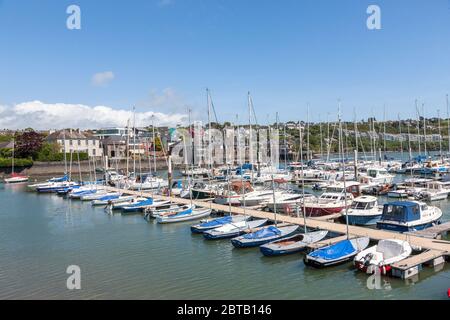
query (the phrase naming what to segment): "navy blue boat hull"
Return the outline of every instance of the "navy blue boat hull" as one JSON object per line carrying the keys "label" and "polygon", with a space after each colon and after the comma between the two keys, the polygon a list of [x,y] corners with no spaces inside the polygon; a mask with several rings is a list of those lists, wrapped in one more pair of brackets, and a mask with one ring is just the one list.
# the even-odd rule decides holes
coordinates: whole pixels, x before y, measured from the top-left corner
{"label": "navy blue boat hull", "polygon": [[240,231],[238,232],[232,233],[224,235],[212,235],[209,233],[203,233],[204,238],[208,240],[213,240],[226,239],[235,237],[240,235],[244,233]]}
{"label": "navy blue boat hull", "polygon": [[425,229],[441,223],[439,218],[439,220],[434,221],[424,224],[412,226],[404,226],[382,222],[378,222],[377,224],[377,228],[379,229],[398,232],[402,232],[400,233],[407,232],[416,231]]}
{"label": "navy blue boat hull", "polygon": [[[352,215],[348,215],[348,221],[350,225],[365,226],[376,225],[379,220],[380,220],[382,215],[380,214],[381,215],[369,216],[362,216]],[[346,217],[341,218],[345,221]]]}
{"label": "navy blue boat hull", "polygon": [[261,253],[265,256],[278,256],[292,254],[301,252],[305,250],[305,247],[288,250],[275,250],[267,248],[263,246],[261,246],[260,249]]}

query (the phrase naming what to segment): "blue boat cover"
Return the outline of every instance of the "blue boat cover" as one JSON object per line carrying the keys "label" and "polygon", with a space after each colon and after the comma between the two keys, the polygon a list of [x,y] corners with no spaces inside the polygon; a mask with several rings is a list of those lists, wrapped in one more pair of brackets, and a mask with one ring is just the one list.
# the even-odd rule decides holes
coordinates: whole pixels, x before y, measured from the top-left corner
{"label": "blue boat cover", "polygon": [[181,216],[186,215],[192,213],[193,209],[192,211],[192,207],[190,207],[190,208],[179,212],[176,214],[172,216],[169,216],[169,218],[172,218]]}
{"label": "blue boat cover", "polygon": [[381,220],[385,220],[401,222],[408,222],[415,221],[420,219],[420,209],[418,204],[414,202],[406,201],[395,201],[397,202],[392,202],[384,204],[383,212]]}
{"label": "blue boat cover", "polygon": [[321,258],[325,260],[335,260],[341,258],[350,254],[354,253],[356,250],[353,246],[350,240],[344,240],[330,246],[329,246],[316,250],[309,254],[309,256],[314,257]]}
{"label": "blue boat cover", "polygon": [[232,219],[232,217],[230,216],[225,216],[227,217],[218,218],[211,221],[200,224],[200,227],[207,227],[205,228],[219,226],[226,224],[231,223]]}
{"label": "blue boat cover", "polygon": [[64,175],[63,177],[55,178],[49,180],[49,182],[64,182],[69,180],[68,175]]}
{"label": "blue boat cover", "polygon": [[150,198],[149,199],[128,205],[127,207],[138,207],[147,205],[151,205],[153,204],[153,200],[154,199]]}
{"label": "blue boat cover", "polygon": [[269,226],[269,227],[261,229],[253,233],[247,234],[243,236],[243,238],[248,239],[262,239],[279,235],[281,235],[281,231],[277,228],[273,226]]}
{"label": "blue boat cover", "polygon": [[100,198],[98,199],[102,201],[103,201],[115,199],[119,198],[119,195],[106,195],[108,196],[104,196]]}

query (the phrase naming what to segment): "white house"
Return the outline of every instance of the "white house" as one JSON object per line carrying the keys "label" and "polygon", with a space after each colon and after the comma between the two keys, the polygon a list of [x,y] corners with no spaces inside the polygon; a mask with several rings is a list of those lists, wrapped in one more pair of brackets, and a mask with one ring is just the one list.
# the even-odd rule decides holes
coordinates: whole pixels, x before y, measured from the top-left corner
{"label": "white house", "polygon": [[77,130],[73,130],[62,130],[56,131],[50,134],[46,139],[49,142],[57,142],[60,146],[60,152],[64,152],[68,153],[73,152],[82,152],[87,153],[91,157],[103,157],[103,148],[101,147],[100,140],[96,137],[81,133]]}

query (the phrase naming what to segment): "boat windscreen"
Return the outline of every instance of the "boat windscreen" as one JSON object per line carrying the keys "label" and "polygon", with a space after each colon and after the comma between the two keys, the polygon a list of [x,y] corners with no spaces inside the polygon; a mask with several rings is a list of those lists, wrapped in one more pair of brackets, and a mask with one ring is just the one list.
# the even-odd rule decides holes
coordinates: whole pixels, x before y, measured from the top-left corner
{"label": "boat windscreen", "polygon": [[385,204],[383,211],[382,220],[405,222],[419,220],[420,218],[420,210],[419,205],[407,206],[391,204]]}

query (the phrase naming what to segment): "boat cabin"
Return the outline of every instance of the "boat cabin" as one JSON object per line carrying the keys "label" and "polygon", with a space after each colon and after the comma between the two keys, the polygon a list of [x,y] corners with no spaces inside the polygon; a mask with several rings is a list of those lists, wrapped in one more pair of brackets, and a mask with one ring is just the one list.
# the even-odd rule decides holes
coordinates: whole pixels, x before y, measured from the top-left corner
{"label": "boat cabin", "polygon": [[329,186],[326,188],[326,192],[329,193],[342,193],[346,190],[347,193],[352,195],[354,197],[359,197],[361,192],[360,191],[360,182],[349,181],[345,183],[345,190],[344,187],[344,183],[340,182]]}
{"label": "boat cabin", "polygon": [[350,204],[354,199],[353,195],[351,193],[347,193],[347,197],[345,197],[345,195],[344,193],[338,194],[340,193],[330,192],[325,192],[319,197],[319,201],[322,202],[328,202],[345,201],[346,198],[349,203]]}
{"label": "boat cabin", "polygon": [[382,168],[368,168],[367,171],[367,176],[374,178],[378,178],[378,177],[387,175],[389,174],[386,169]]}
{"label": "boat cabin", "polygon": [[369,210],[377,206],[378,204],[378,200],[376,197],[370,196],[362,196],[355,199],[354,200],[351,206],[352,209],[359,210]]}
{"label": "boat cabin", "polygon": [[385,221],[404,222],[404,223],[409,222],[416,221],[421,219],[421,212],[428,210],[428,206],[426,203],[414,201],[401,201],[397,202],[393,202],[385,204],[383,210],[381,220]]}

